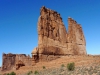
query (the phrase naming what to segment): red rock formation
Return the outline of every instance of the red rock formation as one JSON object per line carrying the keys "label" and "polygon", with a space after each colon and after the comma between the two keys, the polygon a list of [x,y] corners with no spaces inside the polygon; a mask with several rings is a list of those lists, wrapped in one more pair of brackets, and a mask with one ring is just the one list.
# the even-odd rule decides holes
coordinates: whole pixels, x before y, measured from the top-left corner
{"label": "red rock formation", "polygon": [[70,55],[68,54],[77,55],[86,55],[86,47],[85,49],[86,44],[84,36],[82,29],[82,28],[79,24],[78,25],[76,21],[71,18],[68,18],[68,24],[69,22],[68,30],[68,34],[65,27],[62,21],[62,17],[61,19],[60,14],[55,11],[49,9],[44,7],[44,6],[41,8],[40,15],[38,22],[38,46],[35,51],[34,49],[33,51],[34,55],[36,51],[37,52],[38,50],[38,54],[40,57],[38,58],[41,58],[41,55]]}
{"label": "red rock formation", "polygon": [[78,25],[77,22],[71,18],[68,18],[68,24],[69,22],[68,31],[68,37],[67,35],[68,43],[68,50],[73,52],[73,54],[78,55],[86,55],[86,43],[82,29],[82,28],[79,23]]}
{"label": "red rock formation", "polygon": [[2,71],[8,70],[12,69],[15,65],[16,59],[15,61],[16,55],[14,54],[8,53],[10,54],[3,54],[3,58],[2,61],[3,59],[2,66]]}
{"label": "red rock formation", "polygon": [[13,69],[18,69],[23,66],[32,66],[32,58],[29,56],[24,55],[26,54],[14,54],[8,53],[10,54],[3,54],[3,56],[2,61],[3,59],[2,67],[2,71],[5,71]]}
{"label": "red rock formation", "polygon": [[50,54],[48,55],[57,54],[65,54],[66,50],[67,50],[67,46],[66,44],[67,40],[66,36],[67,34],[66,29],[62,21],[62,18],[60,16],[60,14],[59,14],[55,11],[48,9],[44,7],[42,7],[41,10],[39,19],[38,24],[38,42],[39,54]]}
{"label": "red rock formation", "polygon": [[17,70],[21,67],[26,65],[20,60],[19,59],[16,63],[16,70]]}

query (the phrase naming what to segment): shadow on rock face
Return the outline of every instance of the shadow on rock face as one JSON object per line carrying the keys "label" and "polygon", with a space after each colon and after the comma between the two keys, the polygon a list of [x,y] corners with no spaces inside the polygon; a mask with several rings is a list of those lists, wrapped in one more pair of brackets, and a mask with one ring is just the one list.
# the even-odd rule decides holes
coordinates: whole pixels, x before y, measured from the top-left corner
{"label": "shadow on rock face", "polygon": [[16,64],[16,69],[17,71],[20,67],[25,66],[25,65],[20,59]]}

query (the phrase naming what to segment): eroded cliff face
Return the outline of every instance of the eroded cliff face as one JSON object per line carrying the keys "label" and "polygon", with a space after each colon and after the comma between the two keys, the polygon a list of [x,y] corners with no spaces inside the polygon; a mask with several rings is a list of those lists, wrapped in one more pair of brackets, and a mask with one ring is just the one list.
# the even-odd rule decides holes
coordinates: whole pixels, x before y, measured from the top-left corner
{"label": "eroded cliff face", "polygon": [[82,28],[80,24],[77,24],[77,22],[71,18],[68,18],[68,24],[69,22],[68,29],[68,37],[67,35],[68,43],[68,49],[69,51],[73,51],[73,54],[78,55],[86,55],[87,54],[86,51],[86,43],[85,38],[83,33]]}
{"label": "eroded cliff face", "polygon": [[62,21],[62,18],[60,16],[60,14],[59,14],[55,11],[48,9],[44,7],[42,7],[41,10],[39,19],[38,24],[38,43],[39,53],[44,54],[65,54],[65,53],[67,49],[67,43],[66,45],[67,40],[66,35],[67,37],[67,32],[65,27]]}
{"label": "eroded cliff face", "polygon": [[3,60],[2,65],[2,71],[13,69],[13,68],[15,65],[16,60],[14,59],[16,59],[16,55],[12,54],[3,54],[2,59]]}
{"label": "eroded cliff face", "polygon": [[2,71],[13,70],[18,70],[20,67],[25,66],[33,66],[31,65],[35,63],[32,62],[32,58],[29,56],[24,55],[26,54],[12,54],[10,53],[6,54],[4,53],[2,57],[2,62],[3,60],[2,65]]}
{"label": "eroded cliff face", "polygon": [[59,13],[57,13],[57,12],[44,7],[44,5],[41,9],[40,14],[40,16],[38,20],[38,45],[37,50],[39,54],[50,55],[55,55],[53,54],[60,55],[65,55],[69,54],[76,55],[86,55],[86,44],[84,36],[82,29],[82,28],[79,24],[78,25],[76,21],[71,18],[68,18],[68,32],[67,32],[65,27],[62,21],[62,19]]}

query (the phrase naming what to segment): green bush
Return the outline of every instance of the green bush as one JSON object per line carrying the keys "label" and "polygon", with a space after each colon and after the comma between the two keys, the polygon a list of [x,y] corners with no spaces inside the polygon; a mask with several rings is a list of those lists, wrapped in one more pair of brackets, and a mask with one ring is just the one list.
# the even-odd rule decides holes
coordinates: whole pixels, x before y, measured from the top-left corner
{"label": "green bush", "polygon": [[8,72],[6,75],[10,75]]}
{"label": "green bush", "polygon": [[61,67],[65,67],[64,63],[63,65],[62,63]]}
{"label": "green bush", "polygon": [[37,71],[35,71],[34,74],[39,74],[39,72]]}
{"label": "green bush", "polygon": [[27,75],[30,75],[30,72],[28,72]]}
{"label": "green bush", "polygon": [[14,72],[10,72],[12,73],[8,73],[5,75],[16,75],[16,73]]}
{"label": "green bush", "polygon": [[33,73],[34,72],[30,71],[26,74],[29,75]]}
{"label": "green bush", "polygon": [[75,65],[73,61],[72,63],[68,63],[67,65],[67,69],[70,71],[73,71],[75,69]]}
{"label": "green bush", "polygon": [[43,65],[43,69],[46,69],[45,65],[44,67]]}

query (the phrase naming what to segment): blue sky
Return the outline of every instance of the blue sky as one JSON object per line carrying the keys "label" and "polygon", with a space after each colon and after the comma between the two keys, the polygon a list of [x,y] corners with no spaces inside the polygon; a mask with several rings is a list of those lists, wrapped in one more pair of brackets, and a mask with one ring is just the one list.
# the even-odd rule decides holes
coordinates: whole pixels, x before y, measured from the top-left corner
{"label": "blue sky", "polygon": [[80,24],[82,25],[82,26],[86,41],[86,49],[88,54],[100,54],[100,0],[0,0],[0,67],[2,64],[2,53],[13,53],[17,54],[21,53],[26,54],[31,54],[31,52],[38,44],[37,26],[38,18],[40,14],[40,9],[42,6],[46,6],[46,7],[56,11],[61,14],[61,16],[63,19],[64,24],[66,27],[67,30],[68,28],[68,23],[67,21],[68,17],[72,17],[74,19]]}

